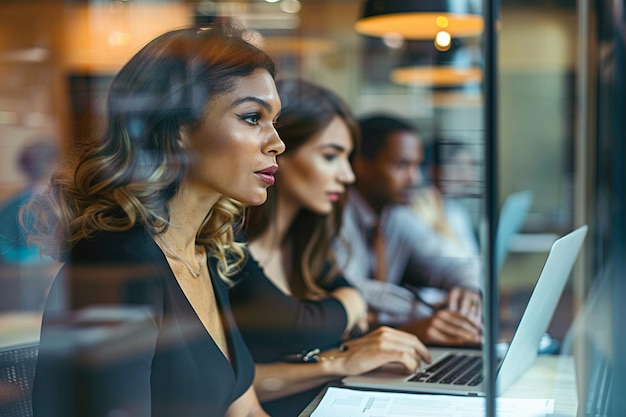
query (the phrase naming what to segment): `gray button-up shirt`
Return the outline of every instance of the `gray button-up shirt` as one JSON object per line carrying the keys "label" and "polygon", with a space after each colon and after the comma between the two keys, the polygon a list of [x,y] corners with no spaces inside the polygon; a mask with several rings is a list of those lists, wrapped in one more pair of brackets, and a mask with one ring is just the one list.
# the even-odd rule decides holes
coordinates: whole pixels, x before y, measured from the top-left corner
{"label": "gray button-up shirt", "polygon": [[335,253],[346,278],[356,287],[360,289],[371,308],[378,312],[379,323],[395,325],[430,315],[433,311],[430,307],[418,300],[414,291],[407,289],[402,283],[418,288],[422,298],[435,296],[428,301],[435,302],[445,299],[445,291],[455,287],[464,287],[478,290],[481,286],[481,266],[480,257],[476,254],[470,254],[444,239],[439,235],[406,206],[401,205],[391,206],[384,210],[380,219],[385,238],[387,266],[387,283],[373,280],[376,258],[370,236],[378,220],[377,216],[359,193],[354,188],[348,192],[348,200],[344,211],[343,222]]}

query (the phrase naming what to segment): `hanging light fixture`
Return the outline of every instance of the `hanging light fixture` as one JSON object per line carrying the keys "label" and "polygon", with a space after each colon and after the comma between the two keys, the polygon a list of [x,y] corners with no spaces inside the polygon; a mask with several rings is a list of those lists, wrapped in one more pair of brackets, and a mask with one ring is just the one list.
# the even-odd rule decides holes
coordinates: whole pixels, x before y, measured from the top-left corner
{"label": "hanging light fixture", "polygon": [[440,87],[455,87],[481,83],[483,76],[483,72],[480,63],[480,48],[475,45],[464,45],[457,40],[453,40],[447,50],[443,51],[430,42],[422,41],[414,41],[410,43],[408,50],[403,61],[390,72],[390,80],[396,84],[437,88]]}
{"label": "hanging light fixture", "polygon": [[468,67],[468,68],[448,66],[442,66],[422,67],[416,66],[412,67],[397,68],[391,73],[391,78],[394,83],[404,85],[417,85],[439,87],[455,86],[465,84],[481,82],[483,74],[481,69],[476,67]]}
{"label": "hanging light fixture", "polygon": [[435,39],[441,31],[451,37],[462,37],[475,36],[483,33],[484,21],[480,11],[480,0],[367,0],[364,5],[362,16],[354,25],[356,31],[364,36],[383,37],[391,33],[398,34],[406,39],[415,40]]}

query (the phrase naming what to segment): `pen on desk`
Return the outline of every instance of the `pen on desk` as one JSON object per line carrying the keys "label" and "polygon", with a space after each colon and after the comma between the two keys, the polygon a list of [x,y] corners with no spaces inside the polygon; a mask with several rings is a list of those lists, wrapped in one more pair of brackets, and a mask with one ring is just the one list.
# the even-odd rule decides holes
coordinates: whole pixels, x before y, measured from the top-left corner
{"label": "pen on desk", "polygon": [[439,310],[445,308],[445,304],[444,303],[436,304],[431,303],[425,300],[421,295],[418,289],[419,288],[414,287],[410,285],[405,285],[405,288],[409,290],[413,295],[417,301],[427,307],[434,312]]}

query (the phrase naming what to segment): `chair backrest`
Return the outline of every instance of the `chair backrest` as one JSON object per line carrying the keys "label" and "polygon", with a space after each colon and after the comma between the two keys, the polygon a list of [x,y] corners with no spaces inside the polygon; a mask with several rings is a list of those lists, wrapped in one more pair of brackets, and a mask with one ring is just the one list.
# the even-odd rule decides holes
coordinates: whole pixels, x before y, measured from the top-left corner
{"label": "chair backrest", "polygon": [[499,272],[509,251],[508,247],[515,235],[522,229],[528,213],[533,201],[533,193],[529,190],[525,190],[509,194],[505,200],[501,208],[497,227],[495,247],[496,255],[495,253],[497,268],[495,269]]}
{"label": "chair backrest", "polygon": [[31,343],[4,347],[0,348],[0,416],[5,417],[32,417],[32,387],[34,378],[38,348],[37,343]]}

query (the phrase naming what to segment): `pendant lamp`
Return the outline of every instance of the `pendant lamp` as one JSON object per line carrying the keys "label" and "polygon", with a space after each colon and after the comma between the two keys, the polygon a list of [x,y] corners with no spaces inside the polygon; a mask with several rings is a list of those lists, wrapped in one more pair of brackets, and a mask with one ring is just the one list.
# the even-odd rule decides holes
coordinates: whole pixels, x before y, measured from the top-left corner
{"label": "pendant lamp", "polygon": [[444,31],[453,37],[464,37],[480,35],[483,31],[484,23],[480,8],[480,0],[367,0],[364,5],[362,17],[356,21],[354,27],[357,32],[363,35],[375,37],[383,37],[391,35],[399,35],[406,39],[413,40],[419,40],[434,39],[438,32]]}
{"label": "pendant lamp", "polygon": [[480,62],[480,47],[475,45],[464,45],[456,39],[447,51],[437,50],[431,42],[425,41],[414,41],[410,43],[408,51],[400,64],[391,70],[390,78],[393,83],[401,85],[419,86],[436,88],[441,87],[455,87],[481,83],[483,77],[483,71]]}
{"label": "pendant lamp", "polygon": [[403,85],[443,87],[474,83],[478,83],[482,81],[483,73],[481,69],[477,67],[432,66],[431,67],[421,66],[415,66],[413,67],[406,67],[394,69],[391,74],[391,79],[394,83]]}

